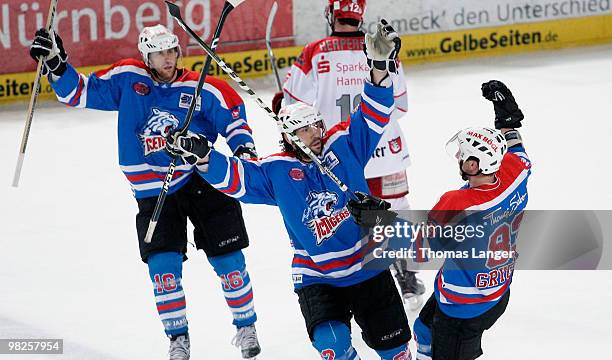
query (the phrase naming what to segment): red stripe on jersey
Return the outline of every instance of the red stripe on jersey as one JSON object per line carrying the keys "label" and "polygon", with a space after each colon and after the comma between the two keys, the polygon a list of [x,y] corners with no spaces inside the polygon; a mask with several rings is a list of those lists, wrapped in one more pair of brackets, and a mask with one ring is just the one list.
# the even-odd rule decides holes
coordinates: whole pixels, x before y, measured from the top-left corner
{"label": "red stripe on jersey", "polygon": [[322,141],[324,145],[326,143],[328,139],[336,133],[341,131],[345,131],[349,129],[351,120],[350,115],[346,120],[339,123],[335,125],[328,131],[327,131],[326,135]]}
{"label": "red stripe on jersey", "polygon": [[438,273],[437,286],[440,293],[445,297],[455,303],[464,304],[478,304],[488,302],[496,299],[502,296],[508,288],[510,281],[507,281],[504,286],[495,292],[489,295],[479,298],[471,298],[458,296],[450,293],[444,289],[441,278],[441,273]]}
{"label": "red stripe on jersey", "polygon": [[394,95],[394,98],[399,98],[403,96],[408,92],[406,91],[403,92],[397,95]]}
{"label": "red stripe on jersey", "polygon": [[83,79],[79,74],[79,81],[77,90],[74,97],[73,98],[71,102],[70,100],[69,106],[71,106],[73,107],[77,105],[82,94],[84,83]]}
{"label": "red stripe on jersey", "polygon": [[262,158],[262,160],[274,157],[289,157],[296,158],[296,156],[294,153],[290,152],[282,152],[280,153],[276,153]]}
{"label": "red stripe on jersey", "polygon": [[292,98],[297,101],[305,103],[305,102],[294,95],[286,89],[283,89],[285,93],[286,93]]}
{"label": "red stripe on jersey", "polygon": [[246,130],[252,133],[252,129],[248,126],[249,125],[245,123],[245,124],[237,128],[241,129]]}
{"label": "red stripe on jersey", "polygon": [[184,298],[183,297],[180,301],[157,305],[157,310],[160,311],[165,311],[179,308],[184,307],[186,306],[186,302]]}
{"label": "red stripe on jersey", "polygon": [[361,101],[361,108],[363,113],[368,116],[375,119],[378,122],[382,124],[387,124],[389,120],[389,116],[383,116],[377,113],[369,107],[365,101]]}
{"label": "red stripe on jersey", "polygon": [[360,251],[349,258],[341,260],[336,260],[329,263],[323,265],[319,265],[310,259],[306,259],[295,257],[293,259],[293,265],[304,265],[310,268],[318,270],[326,271],[343,267],[351,266],[360,261],[363,257],[363,253]]}
{"label": "red stripe on jersey", "polygon": [[[131,182],[136,182],[152,180],[163,180],[165,177],[165,175],[153,172],[146,172],[148,173],[129,175],[126,174],[127,179]],[[176,171],[173,176],[173,180],[183,175],[186,172],[180,171]]]}
{"label": "red stripe on jersey", "polygon": [[232,175],[233,179],[230,188],[226,189],[220,191],[224,193],[235,193],[238,187],[239,183],[239,176],[237,163],[235,161],[231,161],[232,165]]}
{"label": "red stripe on jersey", "polygon": [[124,59],[115,63],[108,68],[100,70],[94,73],[97,77],[101,77],[116,68],[124,66],[133,66],[144,69],[148,72],[150,71],[148,67],[145,65],[143,61],[134,59]]}
{"label": "red stripe on jersey", "polygon": [[243,305],[249,302],[253,298],[253,294],[252,291],[248,291],[250,292],[246,296],[241,299],[232,300],[226,299],[227,304],[230,306],[234,307],[238,307]]}

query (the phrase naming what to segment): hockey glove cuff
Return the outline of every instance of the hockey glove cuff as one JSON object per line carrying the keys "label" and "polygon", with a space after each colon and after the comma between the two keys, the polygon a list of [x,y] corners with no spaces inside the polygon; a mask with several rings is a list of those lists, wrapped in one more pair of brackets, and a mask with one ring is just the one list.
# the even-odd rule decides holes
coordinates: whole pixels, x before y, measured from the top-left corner
{"label": "hockey glove cuff", "polygon": [[482,95],[489,101],[493,102],[495,114],[495,129],[510,128],[521,128],[521,121],[525,118],[522,112],[519,108],[510,90],[501,81],[493,80],[486,83],[482,84]]}
{"label": "hockey glove cuff", "polygon": [[522,143],[522,138],[518,130],[513,129],[508,131],[507,131],[503,134],[506,140],[508,148],[511,148],[515,146],[522,146],[523,142]]}

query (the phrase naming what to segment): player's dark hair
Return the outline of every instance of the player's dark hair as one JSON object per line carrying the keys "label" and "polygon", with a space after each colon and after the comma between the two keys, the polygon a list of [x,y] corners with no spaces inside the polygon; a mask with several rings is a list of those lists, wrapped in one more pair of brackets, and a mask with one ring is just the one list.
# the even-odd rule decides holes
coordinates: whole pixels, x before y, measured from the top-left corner
{"label": "player's dark hair", "polygon": [[283,135],[281,133],[281,139],[279,142],[281,149],[284,152],[289,153],[295,156],[297,153],[295,147],[288,142],[287,141]]}

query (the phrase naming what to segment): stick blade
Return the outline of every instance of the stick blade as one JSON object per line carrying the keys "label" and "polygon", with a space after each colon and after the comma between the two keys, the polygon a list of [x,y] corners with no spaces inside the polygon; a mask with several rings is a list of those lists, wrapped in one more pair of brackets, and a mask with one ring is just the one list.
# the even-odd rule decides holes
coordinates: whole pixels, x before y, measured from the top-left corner
{"label": "stick blade", "polygon": [[181,19],[181,12],[179,7],[175,4],[167,0],[165,1],[168,9],[171,16],[178,19]]}
{"label": "stick blade", "polygon": [[278,7],[278,5],[276,1],[273,4],[269,14],[268,20],[266,28],[266,40],[267,42],[271,42],[271,35],[273,23],[275,18]]}
{"label": "stick blade", "polygon": [[12,186],[16,188],[19,186],[21,172],[24,160],[24,153],[20,153],[18,157],[18,159],[14,175]]}

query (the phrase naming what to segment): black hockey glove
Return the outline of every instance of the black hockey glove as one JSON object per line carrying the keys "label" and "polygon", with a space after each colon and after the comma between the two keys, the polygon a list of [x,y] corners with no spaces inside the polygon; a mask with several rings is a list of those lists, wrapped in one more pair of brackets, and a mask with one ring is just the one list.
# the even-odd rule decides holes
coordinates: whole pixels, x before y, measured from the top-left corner
{"label": "black hockey glove", "polygon": [[398,34],[392,26],[385,20],[381,19],[377,26],[377,30],[374,35],[366,34],[365,36],[364,49],[367,59],[367,63],[370,69],[377,69],[383,71],[387,70],[391,73],[397,73],[397,59],[401,46],[401,40]]}
{"label": "black hockey glove", "polygon": [[488,100],[493,102],[495,114],[495,129],[510,128],[521,128],[521,121],[525,118],[522,112],[519,108],[510,90],[501,81],[493,80],[486,83],[482,84],[482,95]]}
{"label": "black hockey glove", "polygon": [[43,75],[47,75],[49,71],[58,77],[63,75],[66,70],[67,55],[64,49],[62,40],[57,33],[53,32],[49,33],[46,29],[42,28],[35,33],[35,37],[30,49],[30,56],[37,62],[42,58],[44,66],[43,67]]}
{"label": "black hockey glove", "polygon": [[194,164],[203,162],[201,161],[208,156],[211,150],[211,146],[209,143],[207,138],[202,135],[191,133],[184,135],[179,135],[178,131],[167,136],[165,149],[172,156],[178,156],[182,157],[185,163]]}
{"label": "black hockey glove", "polygon": [[385,226],[392,224],[398,214],[389,210],[391,205],[389,202],[383,200],[362,192],[356,191],[355,195],[359,200],[349,200],[347,207],[354,220],[358,225],[370,228],[379,225]]}
{"label": "black hockey glove", "polygon": [[247,144],[245,145],[239,145],[235,151],[234,152],[234,156],[244,160],[256,158],[258,157],[254,144]]}

